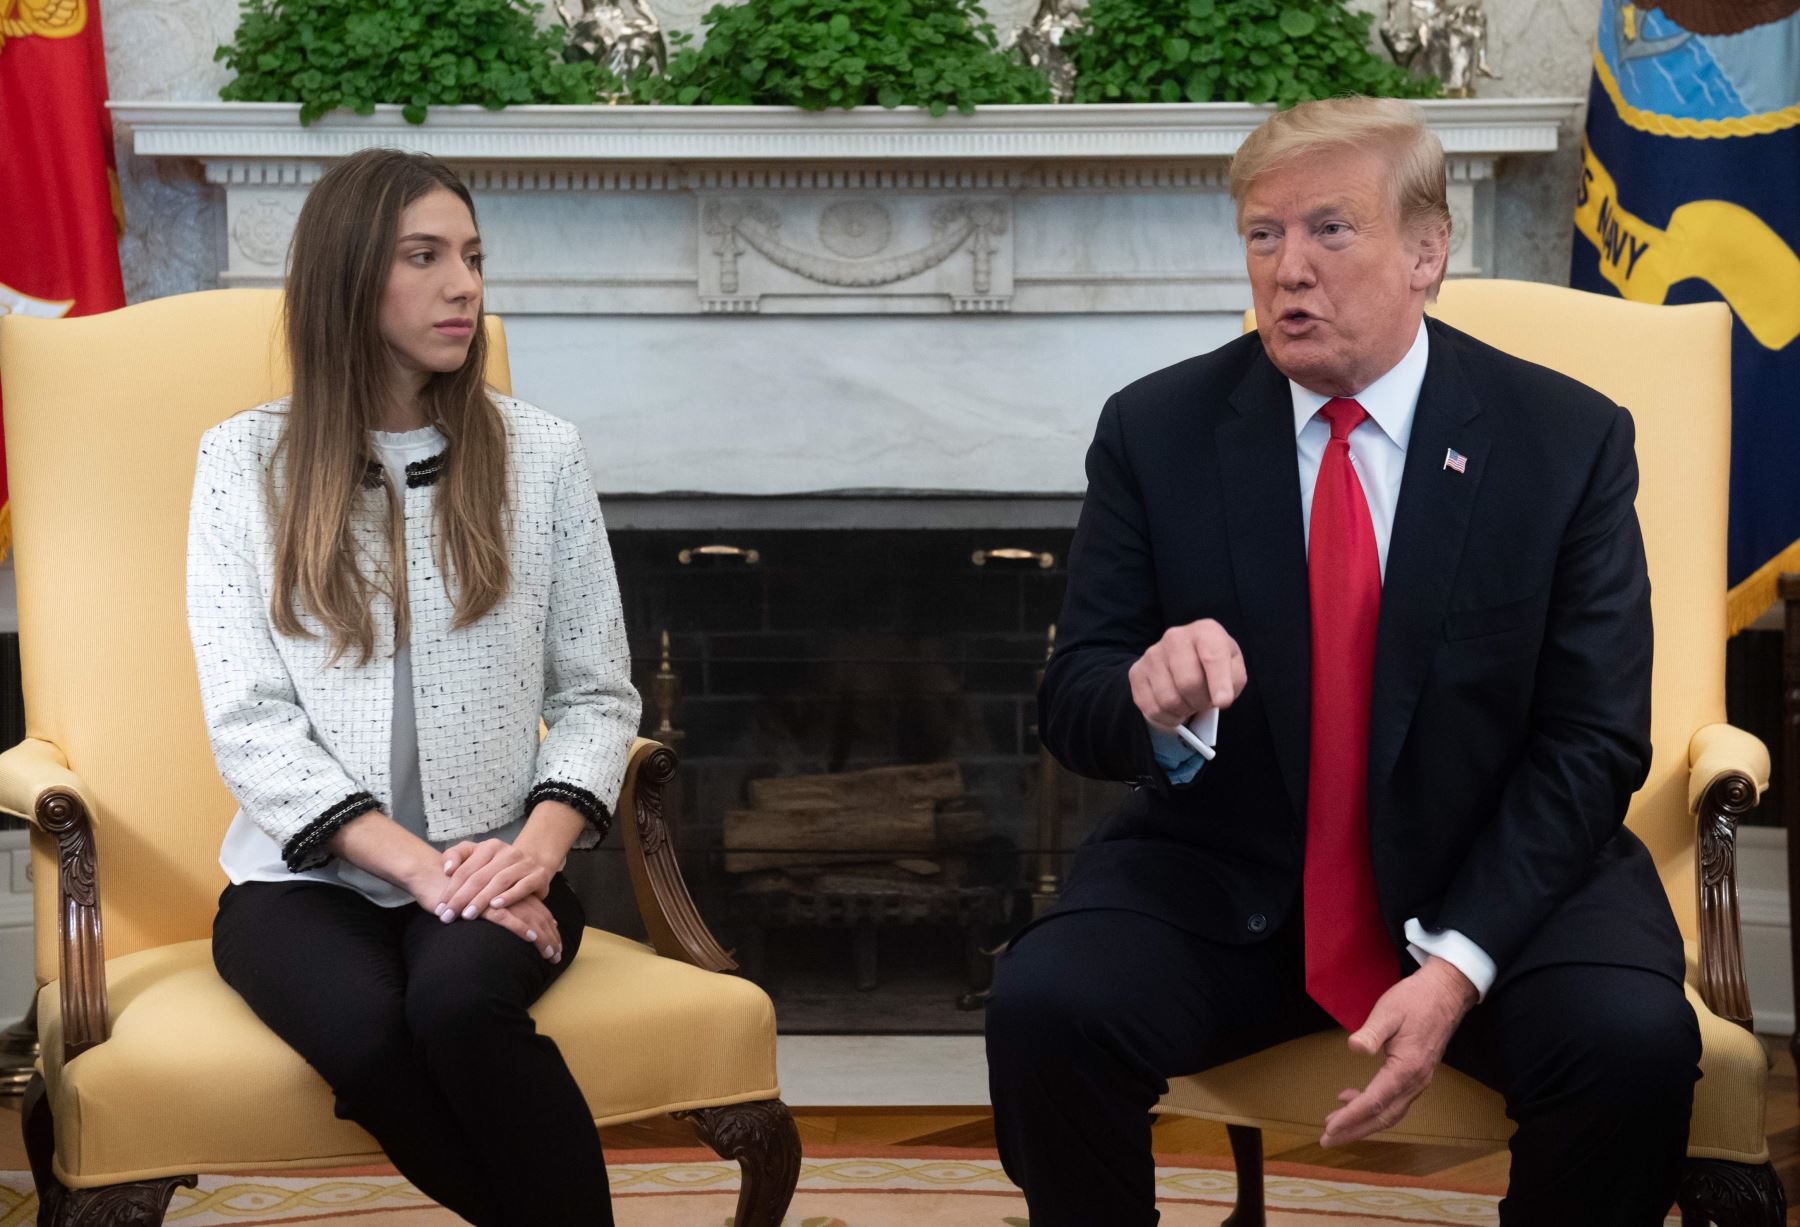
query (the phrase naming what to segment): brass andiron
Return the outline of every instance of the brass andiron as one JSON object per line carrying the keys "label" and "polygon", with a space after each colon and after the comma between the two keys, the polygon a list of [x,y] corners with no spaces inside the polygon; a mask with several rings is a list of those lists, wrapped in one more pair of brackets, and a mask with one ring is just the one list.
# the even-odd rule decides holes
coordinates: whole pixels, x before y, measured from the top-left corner
{"label": "brass andiron", "polygon": [[[1038,751],[1038,803],[1035,863],[1030,900],[1031,919],[1036,920],[1048,912],[1060,900],[1061,878],[1062,806],[1060,793],[1061,767],[1041,742]],[[965,1011],[985,1009],[991,997],[991,988],[962,994],[957,1001],[958,1008]],[[980,948],[978,956],[991,960],[1003,953],[1011,941],[1010,936],[991,948]],[[1045,659],[1046,664],[1055,651],[1056,626],[1052,623],[1047,631]],[[1035,672],[1035,680],[1041,688],[1045,669],[1041,667]],[[1040,734],[1035,722],[1030,729],[1034,736]]]}
{"label": "brass andiron", "polygon": [[676,747],[685,736],[685,732],[675,727],[673,723],[680,700],[680,677],[672,668],[669,632],[665,629],[660,632],[660,663],[649,687],[652,712],[657,722],[650,735],[655,740],[672,747]]}
{"label": "brass andiron", "polygon": [[[1062,839],[1061,768],[1042,741],[1038,727],[1034,723],[1032,732],[1040,737],[1038,749],[1038,794],[1036,870],[1031,897],[1031,915],[1034,920],[1045,914],[1060,899]],[[1056,628],[1052,623],[1047,632],[1046,665],[1055,648]],[[1035,676],[1041,688],[1045,670],[1041,666]]]}

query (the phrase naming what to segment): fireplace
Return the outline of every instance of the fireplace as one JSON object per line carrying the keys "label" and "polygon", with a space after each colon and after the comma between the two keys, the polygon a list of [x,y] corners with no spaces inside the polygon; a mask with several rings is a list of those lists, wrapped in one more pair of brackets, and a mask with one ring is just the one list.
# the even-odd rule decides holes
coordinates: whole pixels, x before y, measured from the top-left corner
{"label": "fireplace", "polygon": [[[981,996],[994,947],[1045,905],[1062,869],[1062,852],[1116,796],[1116,788],[1079,780],[1041,761],[1035,733],[1035,690],[1061,600],[1071,529],[615,529],[612,538],[648,735],[672,739],[682,761],[673,802],[677,847],[700,911],[749,974],[771,992],[786,1032],[961,1032],[981,1029]],[[628,923],[625,889],[587,882],[583,896],[618,899],[621,916],[594,919],[609,926]],[[604,854],[581,871],[621,883],[619,867]]]}

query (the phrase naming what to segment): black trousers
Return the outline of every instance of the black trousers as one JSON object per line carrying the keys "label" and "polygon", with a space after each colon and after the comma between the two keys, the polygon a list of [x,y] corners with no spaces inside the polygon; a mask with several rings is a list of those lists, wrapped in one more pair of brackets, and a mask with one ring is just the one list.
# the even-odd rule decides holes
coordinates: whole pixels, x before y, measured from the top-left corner
{"label": "black trousers", "polygon": [[[1194,1073],[1336,1024],[1304,994],[1303,946],[1297,928],[1257,945],[1217,945],[1139,912],[1096,910],[1055,915],[1025,934],[998,962],[987,1020],[987,1049],[998,1140],[1006,1172],[1026,1192],[1032,1227],[1144,1227],[1157,1223],[1149,1113],[1173,1076]],[[1601,965],[1565,965],[1530,972],[1498,986],[1465,1018],[1446,1054],[1446,1063],[1504,1094],[1513,1121],[1511,1184],[1500,1210],[1505,1227],[1648,1227],[1662,1224],[1679,1179],[1700,1049],[1698,1025],[1679,985],[1651,971]]]}
{"label": "black trousers", "polygon": [[383,909],[347,888],[315,882],[250,883],[225,889],[213,930],[216,969],[261,1019],[319,1072],[335,1093],[337,1116],[360,1124],[378,1140],[394,1165],[425,1194],[479,1227],[608,1227],[613,1222],[602,1151],[588,1106],[552,1040],[538,1033],[527,1009],[577,955],[585,918],[579,901],[559,874],[546,900],[565,941],[562,963],[549,963],[531,944],[486,920],[442,922],[418,906]]}

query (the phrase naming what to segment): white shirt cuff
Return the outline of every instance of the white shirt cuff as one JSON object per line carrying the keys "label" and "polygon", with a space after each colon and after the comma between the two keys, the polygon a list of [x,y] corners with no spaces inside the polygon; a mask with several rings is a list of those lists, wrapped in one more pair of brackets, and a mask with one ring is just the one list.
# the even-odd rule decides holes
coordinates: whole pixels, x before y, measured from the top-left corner
{"label": "white shirt cuff", "polygon": [[1467,977],[1477,992],[1478,1001],[1485,1000],[1498,973],[1494,961],[1485,951],[1459,931],[1452,929],[1427,931],[1416,917],[1405,922],[1404,931],[1410,953],[1421,966],[1433,955],[1447,960]]}
{"label": "white shirt cuff", "polygon": [[[1206,761],[1202,755],[1188,746],[1176,733],[1149,724],[1149,732],[1155,757],[1171,783],[1178,786],[1188,784],[1196,777]],[[1209,746],[1217,745],[1219,709],[1211,708],[1187,721],[1187,728]]]}

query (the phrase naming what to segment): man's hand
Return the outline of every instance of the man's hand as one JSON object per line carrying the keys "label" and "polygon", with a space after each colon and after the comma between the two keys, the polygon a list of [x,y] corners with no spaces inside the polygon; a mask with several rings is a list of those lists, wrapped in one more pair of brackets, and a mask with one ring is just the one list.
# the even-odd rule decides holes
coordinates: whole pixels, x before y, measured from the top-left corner
{"label": "man's hand", "polygon": [[1130,667],[1129,675],[1134,703],[1149,723],[1170,732],[1196,714],[1212,708],[1227,709],[1246,686],[1246,670],[1238,643],[1214,619],[1205,619],[1170,629]]}
{"label": "man's hand", "polygon": [[1362,1028],[1349,1037],[1350,1049],[1365,1056],[1386,1052],[1386,1060],[1364,1090],[1345,1089],[1338,1098],[1346,1105],[1328,1116],[1319,1144],[1326,1147],[1348,1144],[1397,1125],[1431,1081],[1445,1049],[1457,1026],[1476,1002],[1475,986],[1452,964],[1433,955],[1416,973],[1402,979],[1379,998]]}

